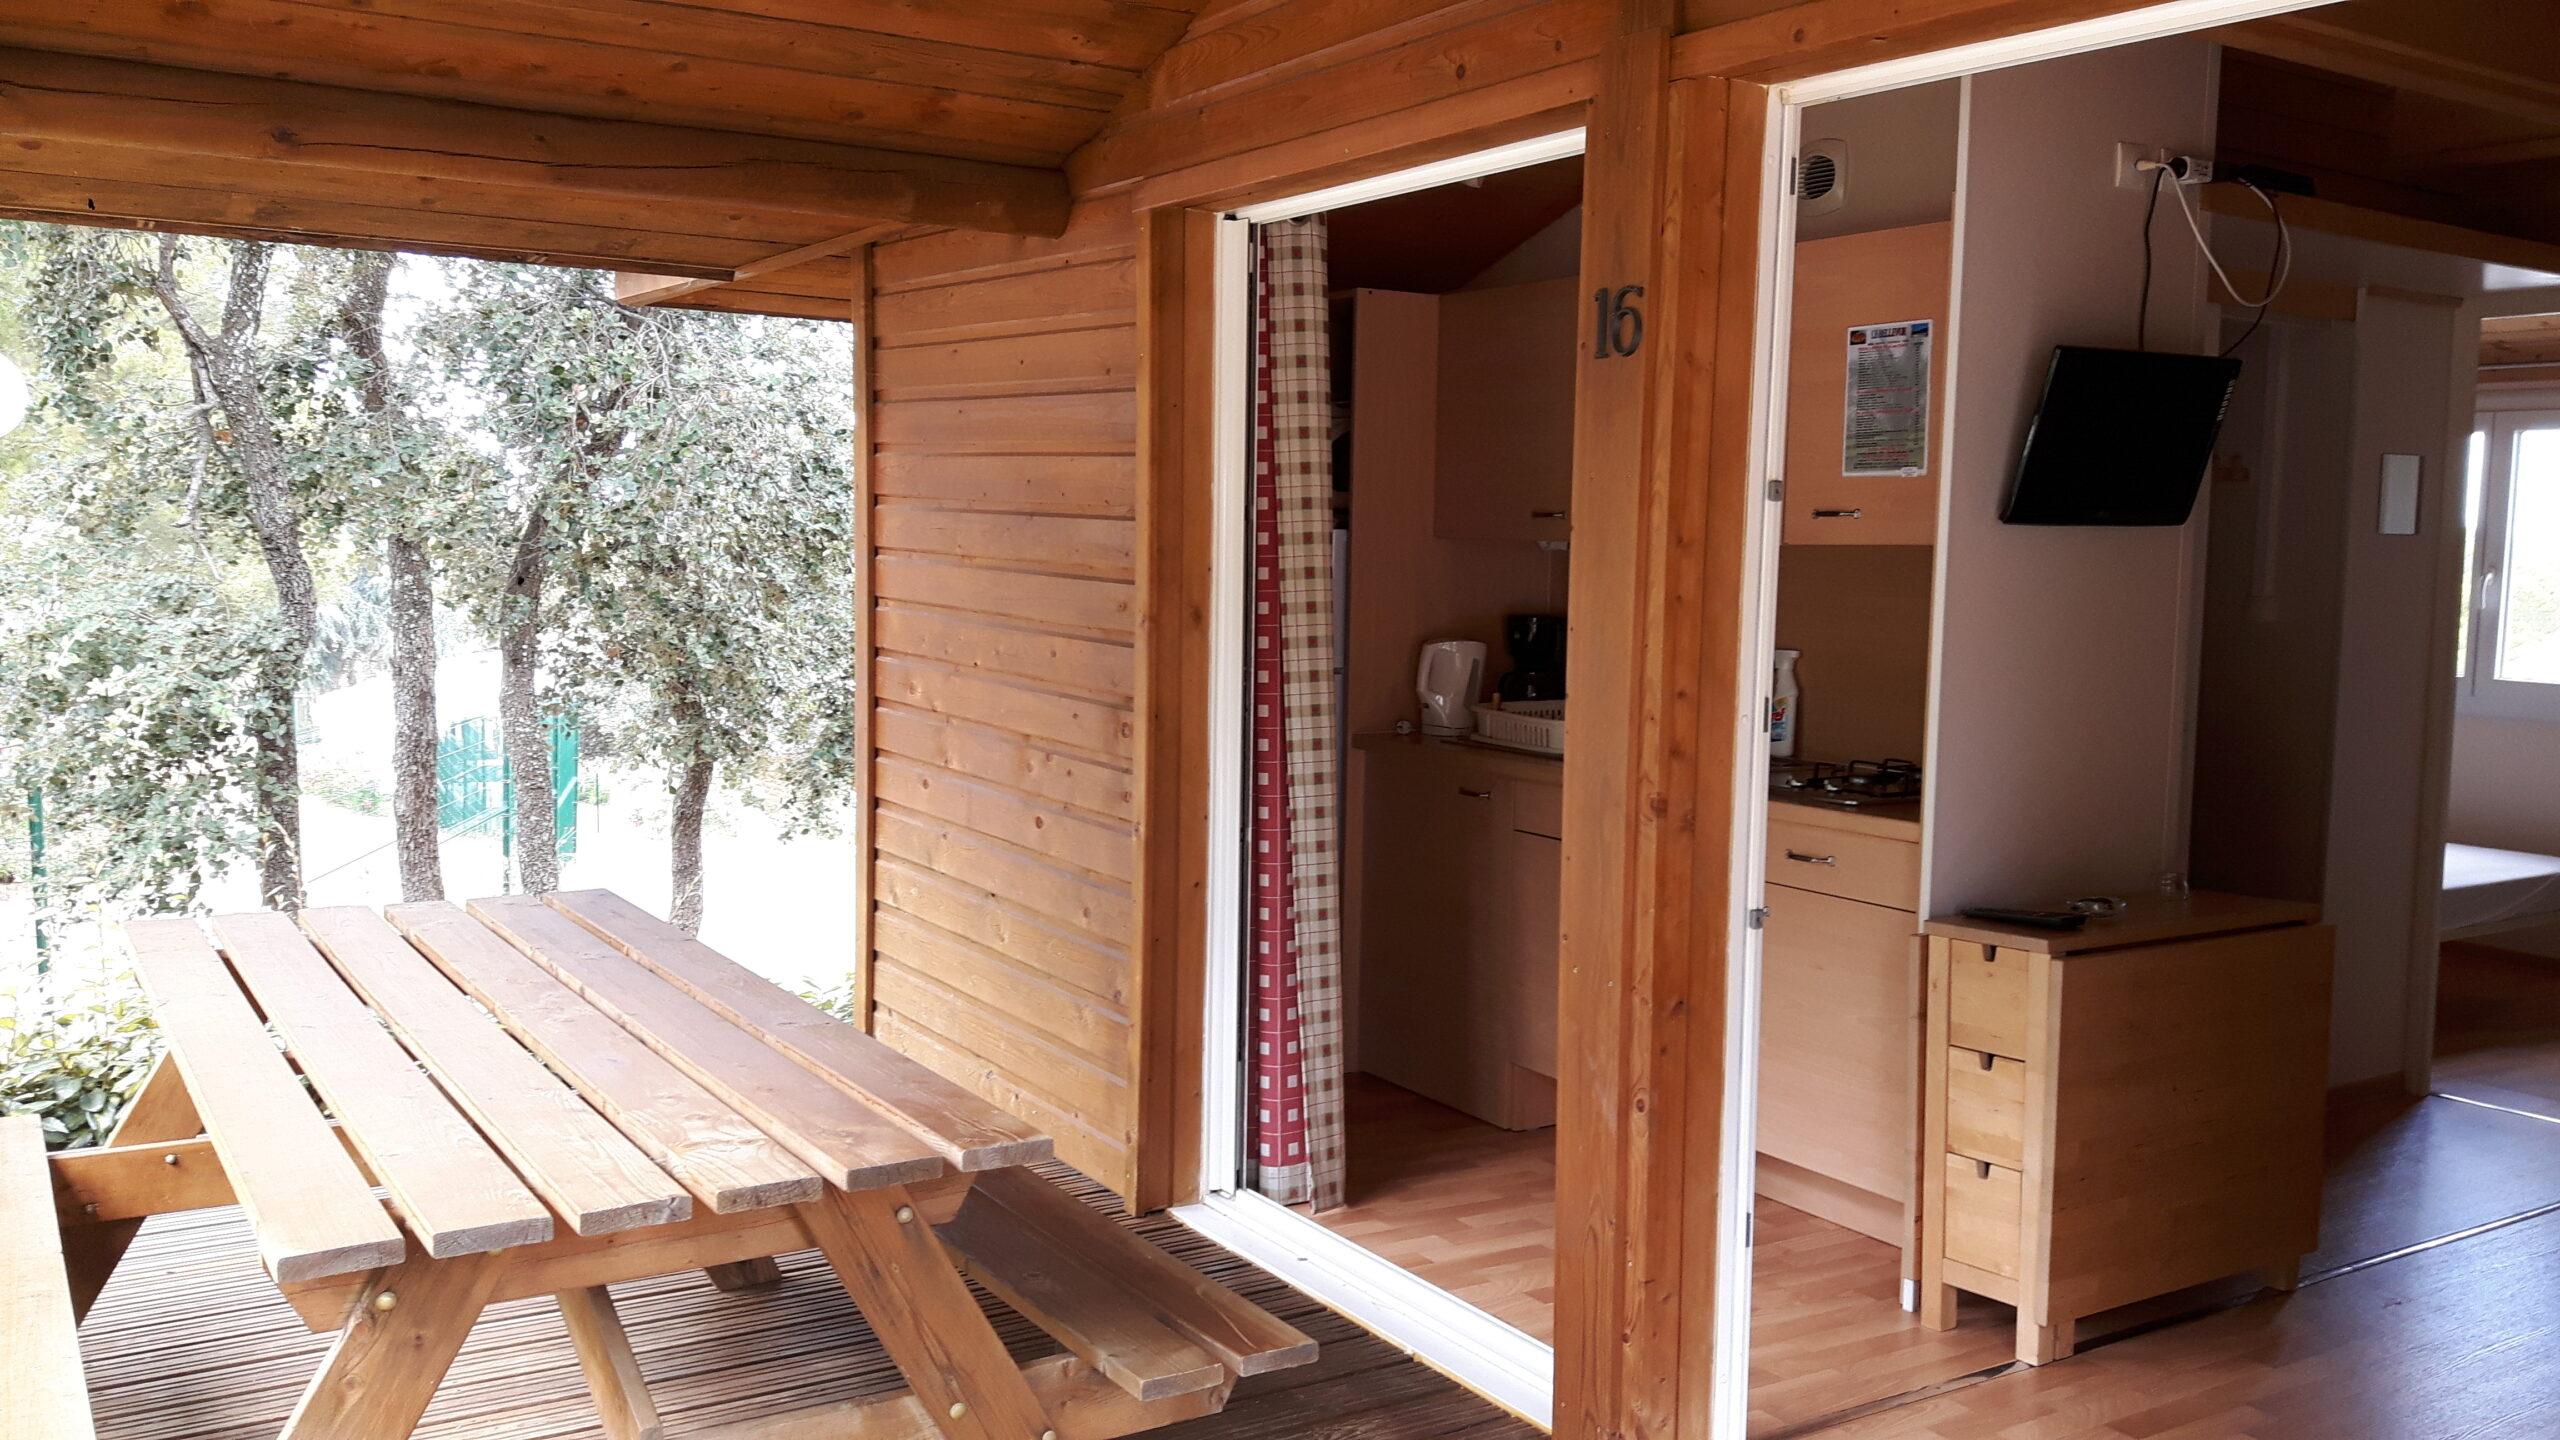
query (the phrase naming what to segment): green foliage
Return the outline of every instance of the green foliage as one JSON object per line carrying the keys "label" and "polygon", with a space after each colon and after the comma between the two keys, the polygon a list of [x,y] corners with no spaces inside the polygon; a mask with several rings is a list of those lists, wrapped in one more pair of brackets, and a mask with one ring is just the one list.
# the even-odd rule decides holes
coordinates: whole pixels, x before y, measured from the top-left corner
{"label": "green foliage", "polygon": [[121,974],[77,986],[63,985],[0,993],[0,1111],[41,1115],[46,1145],[54,1149],[103,1145],[159,1052],[160,1040],[133,977]]}
{"label": "green foliage", "polygon": [[858,1023],[859,1018],[854,979],[850,975],[831,982],[809,981],[799,993],[801,999],[843,1021]]}

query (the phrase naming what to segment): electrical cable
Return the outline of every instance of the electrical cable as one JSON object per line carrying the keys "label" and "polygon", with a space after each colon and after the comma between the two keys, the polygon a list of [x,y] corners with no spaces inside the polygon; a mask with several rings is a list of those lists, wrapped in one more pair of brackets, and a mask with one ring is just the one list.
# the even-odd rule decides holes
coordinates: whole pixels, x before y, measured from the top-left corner
{"label": "electrical cable", "polygon": [[[2264,295],[2255,299],[2242,296],[2205,239],[2193,200],[2187,192],[2191,187],[2182,184],[2176,187],[2182,214],[2200,250],[2212,271],[2234,303],[2246,308],[2263,308],[2272,305],[2289,277],[2283,270],[2270,274]],[[2267,207],[2272,221],[2278,226],[2280,240],[2284,235],[2284,222],[2273,197],[2253,183],[2244,180],[2234,182],[2242,185],[2260,198]],[[2291,248],[2285,244],[2279,252],[2289,270]]]}
{"label": "electrical cable", "polygon": [[2153,180],[2145,210],[2142,231],[2143,267],[2137,321],[2137,351],[2147,350],[2147,322],[2154,267],[2153,225],[2161,186],[2167,174],[2165,165],[2153,168]]}
{"label": "electrical cable", "polygon": [[[2274,248],[2270,260],[2270,275],[2289,276],[2291,249],[2288,226],[2281,215],[2275,196],[2246,181],[2240,181],[2256,192],[2267,205],[2276,228]],[[2236,354],[2261,327],[2283,283],[2279,278],[2271,288],[2266,302],[2257,307],[2246,329],[2220,353],[2224,359]]]}

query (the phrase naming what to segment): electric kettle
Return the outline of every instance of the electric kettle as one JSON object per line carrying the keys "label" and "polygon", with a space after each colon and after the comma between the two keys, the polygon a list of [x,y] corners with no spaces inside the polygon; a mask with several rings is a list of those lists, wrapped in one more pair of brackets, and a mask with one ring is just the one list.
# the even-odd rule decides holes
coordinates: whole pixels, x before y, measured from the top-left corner
{"label": "electric kettle", "polygon": [[1421,728],[1425,735],[1460,738],[1473,732],[1473,709],[1481,691],[1488,649],[1482,642],[1459,640],[1430,641],[1422,647],[1415,686],[1422,713]]}

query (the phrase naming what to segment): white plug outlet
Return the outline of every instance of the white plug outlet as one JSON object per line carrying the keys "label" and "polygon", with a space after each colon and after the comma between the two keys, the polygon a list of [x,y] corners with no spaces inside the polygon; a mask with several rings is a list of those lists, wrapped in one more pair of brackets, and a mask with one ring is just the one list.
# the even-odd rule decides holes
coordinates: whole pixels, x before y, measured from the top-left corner
{"label": "white plug outlet", "polygon": [[2143,162],[2166,162],[2170,155],[2165,147],[2134,142],[2118,141],[2114,151],[2114,182],[2117,189],[2148,191],[2152,185],[2152,172],[2139,168]]}

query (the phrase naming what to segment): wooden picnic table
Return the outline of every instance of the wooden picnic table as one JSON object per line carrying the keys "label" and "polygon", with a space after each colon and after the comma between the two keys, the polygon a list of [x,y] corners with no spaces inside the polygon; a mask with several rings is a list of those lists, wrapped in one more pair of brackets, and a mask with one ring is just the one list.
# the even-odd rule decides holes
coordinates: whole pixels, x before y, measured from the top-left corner
{"label": "wooden picnic table", "polygon": [[[664,1433],[606,1287],[701,1268],[725,1289],[772,1282],[771,1255],[815,1248],[850,1294],[911,1389],[697,1432],[726,1439],[1100,1440],[1218,1411],[1238,1377],[1313,1360],[1308,1339],[1022,1168],[1050,1157],[1050,1140],[1015,1118],[606,891],[535,897],[227,916],[132,921],[125,934],[169,1049],[110,1147],[54,1157],[74,1309],[85,1311],[144,1215],[235,1202],[246,1212],[264,1268],[311,1327],[339,1336],[282,1432],[286,1440],[377,1440],[410,1434],[483,1307],[509,1298],[554,1295],[609,1437],[642,1440]],[[1017,1367],[970,1294],[964,1273],[1048,1332],[1069,1352]]]}

